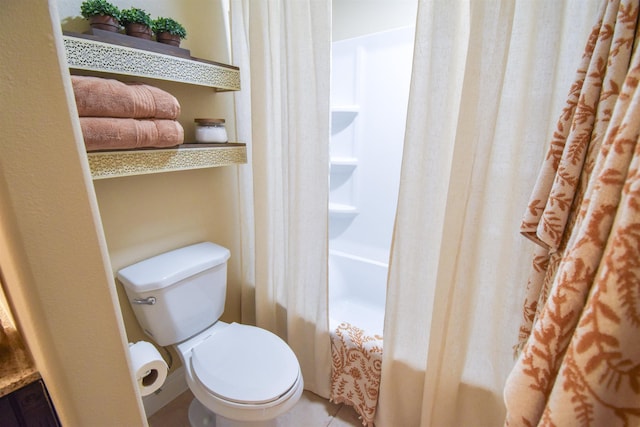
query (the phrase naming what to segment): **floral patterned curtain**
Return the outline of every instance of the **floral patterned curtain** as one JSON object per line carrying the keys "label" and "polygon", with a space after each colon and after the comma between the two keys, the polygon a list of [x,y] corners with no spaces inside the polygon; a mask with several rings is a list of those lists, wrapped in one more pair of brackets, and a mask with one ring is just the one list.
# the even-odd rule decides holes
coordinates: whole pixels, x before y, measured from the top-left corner
{"label": "floral patterned curtain", "polygon": [[533,271],[529,280],[518,347],[519,357],[505,387],[508,426],[627,426],[640,424],[640,148],[637,142],[640,135],[640,57],[635,52],[637,38],[638,0],[610,0],[604,2],[600,19],[589,39],[578,74],[558,123],[521,227],[522,234],[539,244],[533,259]]}

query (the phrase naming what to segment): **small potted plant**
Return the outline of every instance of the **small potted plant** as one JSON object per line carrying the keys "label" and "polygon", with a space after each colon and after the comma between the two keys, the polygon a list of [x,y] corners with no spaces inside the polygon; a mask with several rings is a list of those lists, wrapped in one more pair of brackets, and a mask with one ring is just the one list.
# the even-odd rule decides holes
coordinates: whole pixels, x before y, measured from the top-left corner
{"label": "small potted plant", "polygon": [[150,15],[145,10],[132,7],[129,9],[125,9],[120,12],[120,22],[125,28],[126,34],[132,36],[150,40],[152,37],[152,26],[153,22]]}
{"label": "small potted plant", "polygon": [[153,21],[152,29],[156,35],[156,40],[159,42],[175,46],[179,46],[182,39],[185,39],[187,34],[185,28],[179,23],[171,18],[159,17]]}
{"label": "small potted plant", "polygon": [[117,32],[120,28],[119,22],[120,14],[118,7],[105,0],[86,0],[81,5],[80,10],[83,17],[88,20],[91,27],[94,28],[108,31]]}

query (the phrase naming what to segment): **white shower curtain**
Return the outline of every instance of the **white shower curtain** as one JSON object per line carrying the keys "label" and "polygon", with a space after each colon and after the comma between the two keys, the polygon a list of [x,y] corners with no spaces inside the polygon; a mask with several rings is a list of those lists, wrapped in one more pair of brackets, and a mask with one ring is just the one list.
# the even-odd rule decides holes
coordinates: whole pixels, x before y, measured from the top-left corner
{"label": "white shower curtain", "polygon": [[413,426],[495,426],[503,424],[505,413],[502,395],[503,385],[514,363],[512,347],[517,341],[521,307],[533,246],[518,234],[520,220],[546,149],[546,145],[569,88],[598,9],[603,0],[457,1],[423,0],[419,2],[414,61],[399,199],[390,267],[385,324],[381,389],[376,423],[378,427]]}
{"label": "white shower curtain", "polygon": [[330,356],[330,341],[328,333],[327,280],[328,214],[329,99],[331,20],[331,3],[324,0],[231,0],[231,23],[233,62],[242,69],[242,91],[236,94],[237,138],[248,143],[249,165],[239,168],[242,247],[242,320],[275,332],[287,341],[300,361],[306,388],[324,397],[329,398]]}

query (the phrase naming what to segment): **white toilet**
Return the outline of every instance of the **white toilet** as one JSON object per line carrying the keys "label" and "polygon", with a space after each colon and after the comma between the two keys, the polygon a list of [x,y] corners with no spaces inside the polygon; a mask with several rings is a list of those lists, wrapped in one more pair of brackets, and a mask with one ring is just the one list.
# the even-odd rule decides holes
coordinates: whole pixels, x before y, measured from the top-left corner
{"label": "white toilet", "polygon": [[213,243],[203,242],[158,255],[120,270],[117,276],[124,286],[135,314],[144,331],[160,346],[175,345],[185,367],[187,384],[196,398],[190,407],[189,418],[192,426],[260,426],[275,425],[275,418],[292,408],[298,402],[303,390],[303,379],[296,356],[286,343],[276,335],[258,327],[218,321],[223,312],[226,294],[227,262],[230,256],[229,250]]}

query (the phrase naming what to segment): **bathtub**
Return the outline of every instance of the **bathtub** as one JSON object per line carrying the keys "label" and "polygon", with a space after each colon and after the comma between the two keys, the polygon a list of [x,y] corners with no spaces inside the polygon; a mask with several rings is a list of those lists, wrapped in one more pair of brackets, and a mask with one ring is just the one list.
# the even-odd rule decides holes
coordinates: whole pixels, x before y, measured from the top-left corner
{"label": "bathtub", "polygon": [[362,329],[369,335],[382,335],[383,330],[388,264],[337,251],[329,251],[329,313],[331,330],[335,330],[340,323],[347,322]]}

